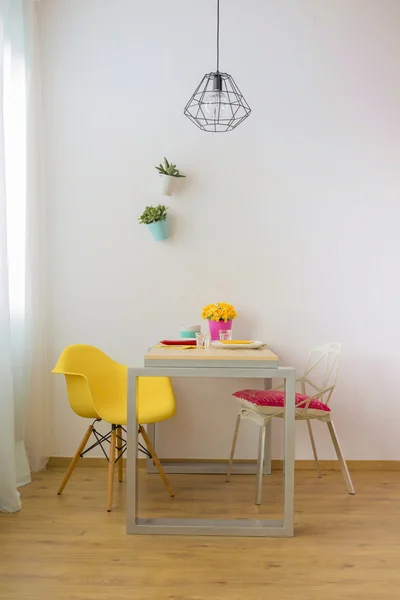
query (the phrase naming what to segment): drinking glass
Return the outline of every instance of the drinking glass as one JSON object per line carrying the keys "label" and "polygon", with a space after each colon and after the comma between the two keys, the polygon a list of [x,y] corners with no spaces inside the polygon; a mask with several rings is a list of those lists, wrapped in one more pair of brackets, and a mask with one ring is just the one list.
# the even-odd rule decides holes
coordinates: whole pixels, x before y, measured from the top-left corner
{"label": "drinking glass", "polygon": [[201,332],[196,332],[196,345],[197,349],[203,349],[205,345],[205,343],[204,334]]}
{"label": "drinking glass", "polygon": [[232,340],[232,330],[220,330],[219,335],[220,341],[228,341]]}
{"label": "drinking glass", "polygon": [[210,334],[208,333],[204,333],[203,337],[204,345],[204,349],[207,350],[209,348],[210,344]]}

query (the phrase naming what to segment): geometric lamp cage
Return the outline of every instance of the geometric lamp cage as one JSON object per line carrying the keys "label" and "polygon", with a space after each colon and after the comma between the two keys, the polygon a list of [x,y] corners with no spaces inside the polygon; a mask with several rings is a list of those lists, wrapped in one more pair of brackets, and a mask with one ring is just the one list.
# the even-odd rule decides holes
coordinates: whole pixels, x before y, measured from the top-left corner
{"label": "geometric lamp cage", "polygon": [[184,114],[198,127],[204,131],[214,132],[223,132],[230,131],[237,127],[241,122],[249,116],[251,109],[237,86],[232,76],[226,73],[221,73],[217,71],[205,75],[184,109]]}
{"label": "geometric lamp cage", "polygon": [[217,0],[216,57],[216,70],[205,75],[185,107],[184,114],[198,127],[203,131],[216,132],[231,131],[250,115],[251,109],[237,86],[232,76],[219,70],[220,14],[220,0]]}

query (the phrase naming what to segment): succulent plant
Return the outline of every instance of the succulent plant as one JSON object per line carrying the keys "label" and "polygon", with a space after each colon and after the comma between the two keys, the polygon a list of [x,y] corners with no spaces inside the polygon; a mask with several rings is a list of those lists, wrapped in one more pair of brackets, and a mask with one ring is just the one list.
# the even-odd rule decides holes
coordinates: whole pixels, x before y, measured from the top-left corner
{"label": "succulent plant", "polygon": [[167,217],[167,207],[163,205],[156,206],[146,206],[145,210],[139,219],[140,224],[148,224],[159,221],[164,221]]}
{"label": "succulent plant", "polygon": [[166,175],[174,177],[181,178],[186,177],[185,175],[181,174],[174,164],[168,162],[168,161],[164,156],[164,166],[161,162],[160,165],[155,167],[161,175]]}

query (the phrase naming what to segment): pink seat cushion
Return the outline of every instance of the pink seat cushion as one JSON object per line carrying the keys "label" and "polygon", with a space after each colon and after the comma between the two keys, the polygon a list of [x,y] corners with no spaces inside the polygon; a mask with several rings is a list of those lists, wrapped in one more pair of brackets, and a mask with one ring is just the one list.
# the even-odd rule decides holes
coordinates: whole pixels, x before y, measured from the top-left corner
{"label": "pink seat cushion", "polygon": [[[234,393],[233,396],[260,407],[269,407],[284,408],[284,392],[281,391],[246,389]],[[325,404],[316,399],[312,399],[309,405],[309,409],[322,411],[326,412],[330,412],[330,408]],[[305,400],[309,399],[309,396],[300,393],[296,393],[295,398],[296,405],[302,403],[299,408],[304,408],[306,404]]]}

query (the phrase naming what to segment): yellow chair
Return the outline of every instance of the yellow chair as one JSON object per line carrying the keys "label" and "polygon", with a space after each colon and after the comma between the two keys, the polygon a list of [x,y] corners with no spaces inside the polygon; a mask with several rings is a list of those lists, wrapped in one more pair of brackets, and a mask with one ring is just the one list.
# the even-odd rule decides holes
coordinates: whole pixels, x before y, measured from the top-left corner
{"label": "yellow chair", "polygon": [[[86,432],[74,456],[58,492],[62,493],[80,457],[95,447],[100,445],[109,462],[107,511],[111,511],[115,465],[118,461],[119,481],[122,481],[122,456],[126,449],[126,440],[122,437],[127,420],[127,367],[114,361],[97,348],[89,345],[71,345],[64,349],[52,373],[65,375],[69,402],[76,415],[94,420]],[[176,402],[169,377],[142,377],[138,379],[137,404],[137,418],[139,429],[147,446],[147,450],[140,443],[138,448],[153,460],[171,497],[174,495],[162,466],[143,425],[162,421],[171,418],[176,412]],[[101,420],[110,423],[112,427],[110,432],[103,436],[94,429],[95,422]],[[85,449],[92,432],[96,439],[95,443],[86,450]],[[109,458],[103,446],[104,442],[110,442]]]}

